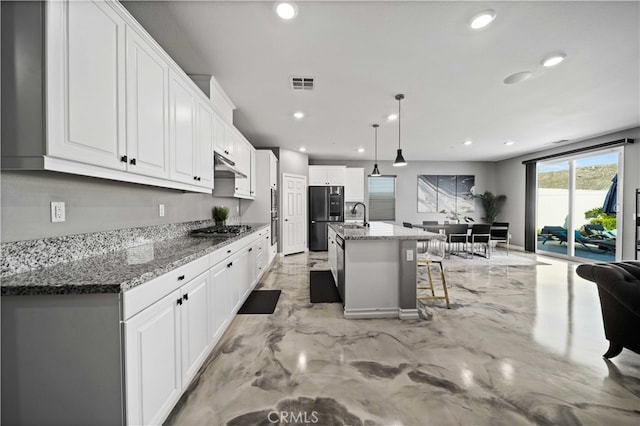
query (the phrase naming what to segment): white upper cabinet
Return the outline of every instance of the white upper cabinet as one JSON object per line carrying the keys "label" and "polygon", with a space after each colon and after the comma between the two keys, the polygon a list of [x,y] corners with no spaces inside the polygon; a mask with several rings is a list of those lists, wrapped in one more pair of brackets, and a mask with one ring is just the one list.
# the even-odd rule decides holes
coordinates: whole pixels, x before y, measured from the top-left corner
{"label": "white upper cabinet", "polygon": [[364,202],[364,168],[345,168],[344,201],[346,202]]}
{"label": "white upper cabinet", "polygon": [[215,117],[215,131],[214,150],[221,155],[230,160],[234,161],[234,150],[235,146],[234,139],[234,134],[230,126],[220,115],[216,114]]}
{"label": "white upper cabinet", "polygon": [[23,83],[16,85],[14,97],[26,105],[44,105],[46,113],[46,131],[28,133],[28,127],[43,123],[42,115],[28,108],[16,109],[16,119],[9,123],[10,134],[36,134],[30,139],[2,138],[2,169],[41,169],[204,193],[210,193],[213,187],[213,158],[214,142],[219,136],[228,157],[233,155],[230,126],[222,119],[223,126],[217,126],[214,116],[215,106],[122,6],[118,1],[95,0],[91,1],[47,1],[43,9],[28,7],[21,2],[15,2],[16,16],[20,17],[13,28],[3,29],[3,48],[19,50],[19,55],[7,55],[10,70],[28,68],[44,80],[44,94]]}
{"label": "white upper cabinet", "polygon": [[47,70],[48,74],[47,97],[49,104],[47,110],[48,137],[47,142],[47,154],[52,157],[78,161],[124,171],[127,163],[121,161],[121,156],[125,155],[125,127],[120,124],[125,122],[125,23],[109,4],[104,2],[50,2],[46,16],[50,22],[55,22],[55,26],[49,26],[47,36]]}
{"label": "white upper cabinet", "polygon": [[309,166],[309,186],[344,186],[345,180],[345,166]]}
{"label": "white upper cabinet", "polygon": [[168,160],[169,156],[169,131],[168,118],[169,94],[168,90],[169,68],[167,64],[151,46],[131,29],[127,27],[126,35],[127,39],[126,47],[127,57],[126,66],[127,74],[127,147],[125,156],[121,158],[127,162],[128,171],[145,175],[166,178],[169,174]]}
{"label": "white upper cabinet", "polygon": [[199,100],[197,104],[197,127],[196,140],[197,146],[195,160],[195,170],[196,174],[194,180],[196,185],[211,189],[214,187],[213,172],[214,169],[213,160],[214,151],[213,147],[214,141],[214,113],[210,107],[204,102]]}
{"label": "white upper cabinet", "polygon": [[256,160],[257,162],[256,154],[256,150],[253,146],[249,144],[250,154],[250,197],[256,197],[257,180],[256,182],[257,177]]}
{"label": "white upper cabinet", "polygon": [[195,95],[190,89],[184,77],[180,76],[176,73],[170,71],[170,82],[169,86],[170,100],[170,175],[171,179],[187,183],[193,183],[195,175],[194,160],[196,144],[195,129],[195,118],[196,113],[195,102]]}
{"label": "white upper cabinet", "polygon": [[235,138],[235,161],[237,168],[247,176],[246,178],[235,177],[235,196],[242,198],[252,198],[251,189],[251,145],[240,135],[234,132]]}

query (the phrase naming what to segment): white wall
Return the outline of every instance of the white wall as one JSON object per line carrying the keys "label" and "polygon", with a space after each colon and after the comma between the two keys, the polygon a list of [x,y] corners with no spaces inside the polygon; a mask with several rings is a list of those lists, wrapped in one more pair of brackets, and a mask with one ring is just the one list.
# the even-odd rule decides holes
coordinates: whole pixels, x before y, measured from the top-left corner
{"label": "white wall", "polygon": [[[54,172],[38,171],[2,171],[1,176],[1,195],[0,206],[1,228],[1,242],[26,240],[154,225],[212,219],[212,207],[225,205],[230,208],[230,217],[237,215],[238,199],[215,197],[208,194],[185,192],[181,191]],[[66,222],[50,223],[50,201],[64,201],[66,205]],[[161,202],[165,207],[165,216],[160,218],[158,206]]]}
{"label": "white wall", "polygon": [[[383,175],[396,175],[396,223],[406,222],[420,223],[424,220],[437,220],[442,223],[446,218],[444,214],[434,213],[418,213],[417,208],[417,175],[475,175],[475,193],[481,193],[487,190],[495,193],[495,181],[494,164],[487,162],[443,162],[413,161],[407,159],[408,165],[404,167],[392,167],[393,161],[378,161],[379,169]],[[365,177],[373,170],[373,160],[361,161],[319,160],[310,160],[310,164],[319,165],[345,165],[349,167],[365,167]],[[468,215],[473,217],[476,222],[481,222],[480,218],[484,216],[484,211],[479,200],[476,200],[476,212]],[[365,200],[368,200],[368,189],[365,178]]]}
{"label": "white wall", "polygon": [[[568,189],[544,188],[538,190],[537,221],[536,229],[540,229],[544,226],[565,226],[565,222],[568,212]],[[591,220],[585,218],[584,213],[587,211],[597,207],[601,207],[608,191],[606,190],[576,190],[575,195],[575,214],[574,223],[576,230]]]}
{"label": "white wall", "polygon": [[506,160],[496,163],[496,192],[506,194],[508,199],[503,210],[503,220],[510,222],[513,245],[524,246],[525,189],[525,168],[522,161],[539,157],[626,138],[634,139],[636,143],[624,146],[624,161],[621,168],[623,179],[621,184],[622,202],[619,212],[622,216],[621,231],[623,242],[622,259],[633,259],[635,253],[634,249],[635,229],[634,223],[635,205],[635,188],[640,188],[640,127],[613,133],[575,143]]}

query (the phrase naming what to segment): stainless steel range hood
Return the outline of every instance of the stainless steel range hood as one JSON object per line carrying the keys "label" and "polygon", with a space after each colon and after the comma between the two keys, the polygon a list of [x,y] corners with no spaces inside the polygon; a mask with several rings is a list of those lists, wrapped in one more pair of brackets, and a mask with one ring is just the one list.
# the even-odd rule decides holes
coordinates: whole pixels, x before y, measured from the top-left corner
{"label": "stainless steel range hood", "polygon": [[247,178],[247,175],[240,171],[237,167],[233,161],[227,159],[218,153],[214,153],[214,177],[231,178]]}

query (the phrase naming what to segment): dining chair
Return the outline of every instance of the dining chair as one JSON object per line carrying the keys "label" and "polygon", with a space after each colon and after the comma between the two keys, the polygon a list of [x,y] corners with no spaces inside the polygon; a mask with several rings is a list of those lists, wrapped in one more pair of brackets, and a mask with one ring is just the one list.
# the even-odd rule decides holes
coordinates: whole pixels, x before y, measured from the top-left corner
{"label": "dining chair", "polygon": [[[445,300],[447,309],[450,309],[450,303],[446,280],[443,265],[443,261],[446,252],[445,241],[438,239],[432,239],[427,242],[426,252],[417,257],[416,263],[418,283],[417,284],[417,293],[420,293],[420,290],[430,290],[431,295],[423,295],[417,294],[416,298],[419,300]],[[431,266],[436,263],[440,269],[440,276],[444,292],[444,296],[436,296],[434,288],[433,277],[431,271]],[[420,266],[426,266],[429,285],[420,285]]]}
{"label": "dining chair", "polygon": [[510,235],[509,232],[509,222],[495,222],[492,224],[491,235],[491,240],[498,243],[502,243],[506,244],[507,254],[508,256],[509,252]]}
{"label": "dining chair", "polygon": [[470,238],[472,258],[475,253],[476,246],[484,247],[484,254],[486,258],[490,258],[490,244],[489,244],[491,237],[491,224],[474,224],[472,226]]}
{"label": "dining chair", "polygon": [[468,251],[467,250],[469,240],[468,235],[468,228],[467,224],[452,224],[447,227],[446,232],[448,247],[448,253],[451,254],[454,243],[455,244],[459,253],[460,250],[460,245],[462,244],[464,252]]}

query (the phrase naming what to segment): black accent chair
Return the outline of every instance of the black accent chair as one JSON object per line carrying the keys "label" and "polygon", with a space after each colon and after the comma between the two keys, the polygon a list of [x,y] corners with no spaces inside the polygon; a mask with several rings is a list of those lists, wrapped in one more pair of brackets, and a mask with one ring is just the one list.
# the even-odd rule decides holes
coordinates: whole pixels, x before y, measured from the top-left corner
{"label": "black accent chair", "polygon": [[608,351],[602,356],[606,358],[612,358],[618,355],[625,348],[640,354],[640,297],[640,261],[628,261],[624,262],[617,262],[579,265],[576,271],[579,276],[597,284],[603,319],[605,335],[610,344]]}
{"label": "black accent chair", "polygon": [[476,246],[484,247],[484,254],[486,258],[490,258],[490,244],[489,244],[491,237],[491,224],[473,224],[471,230],[470,240],[471,246],[471,250],[472,258],[475,253]]}
{"label": "black accent chair", "polygon": [[509,226],[509,222],[494,222],[491,227],[497,227],[491,229],[491,241],[497,241],[497,243],[506,243],[507,255],[509,254],[509,245],[510,241]]}
{"label": "black accent chair", "polygon": [[451,254],[453,246],[455,243],[458,253],[460,250],[460,245],[462,245],[465,253],[466,253],[469,240],[468,231],[468,224],[451,224],[446,228],[446,232],[448,247],[448,254]]}

